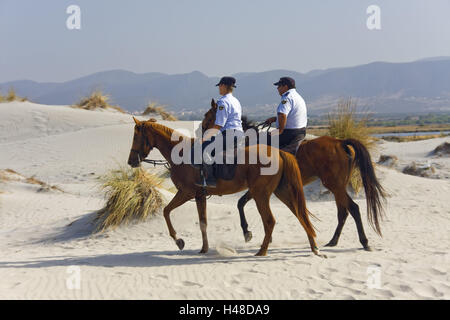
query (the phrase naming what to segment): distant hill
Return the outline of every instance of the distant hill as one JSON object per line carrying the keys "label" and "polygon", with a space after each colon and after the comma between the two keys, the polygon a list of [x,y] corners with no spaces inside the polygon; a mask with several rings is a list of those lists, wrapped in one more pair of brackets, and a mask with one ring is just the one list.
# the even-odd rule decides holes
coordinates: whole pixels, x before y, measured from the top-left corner
{"label": "distant hill", "polygon": [[[355,97],[361,105],[373,112],[384,113],[393,113],[450,111],[450,57],[436,57],[405,63],[396,63],[378,62],[352,67],[316,70],[306,73],[284,70],[275,70],[263,72],[248,72],[235,74],[237,81],[236,95],[245,109],[244,113],[258,115],[273,112],[275,106],[280,100],[273,83],[282,76],[292,76],[296,81],[298,90],[306,100],[310,114],[320,114],[335,106],[338,100],[344,97]],[[149,100],[166,105],[169,110],[179,113],[200,113],[207,109],[211,98],[217,98],[218,94],[216,86],[218,77],[209,77],[199,71],[183,74],[145,73],[139,74],[122,70],[112,70],[97,73],[62,83],[40,83],[28,80],[15,81],[0,84],[1,91],[6,92],[9,87],[14,87],[17,93],[39,103],[48,104],[73,104],[95,89],[100,89],[111,96],[112,102],[132,112],[144,109]]]}

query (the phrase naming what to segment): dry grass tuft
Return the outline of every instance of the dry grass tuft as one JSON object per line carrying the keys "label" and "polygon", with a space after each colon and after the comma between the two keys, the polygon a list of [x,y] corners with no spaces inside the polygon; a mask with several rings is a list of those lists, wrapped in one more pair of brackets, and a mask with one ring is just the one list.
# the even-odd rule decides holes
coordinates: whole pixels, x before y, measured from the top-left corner
{"label": "dry grass tuft", "polygon": [[435,173],[435,169],[433,165],[422,165],[420,166],[413,162],[412,163],[404,168],[402,172],[406,174],[411,175],[423,177],[429,177],[433,174]]}
{"label": "dry grass tuft", "polygon": [[0,94],[0,103],[3,102],[9,102],[18,101],[22,102],[27,101],[29,100],[25,97],[22,97],[18,96],[13,88],[10,88],[6,96],[2,96],[4,95]]}
{"label": "dry grass tuft", "polygon": [[109,103],[110,99],[110,95],[104,94],[100,90],[96,90],[91,93],[91,95],[80,100],[81,101],[71,107],[79,108],[87,110],[106,109],[110,108],[118,111],[122,113],[126,113],[123,109],[118,106],[112,105]]}
{"label": "dry grass tuft", "polygon": [[164,106],[157,105],[155,102],[150,102],[142,114],[144,116],[152,114],[160,115],[161,116],[163,120],[172,121],[177,121],[178,119],[173,115],[165,110]]}
{"label": "dry grass tuft", "polygon": [[59,191],[64,193],[64,190],[63,190],[59,187],[55,185],[51,185],[35,178],[35,176],[27,177],[26,177],[19,173],[11,169],[3,169],[5,170],[0,170],[0,180],[1,182],[12,181],[21,181],[30,184],[39,185],[40,187],[37,192],[48,191]]}
{"label": "dry grass tuft", "polygon": [[432,153],[433,155],[444,156],[449,156],[450,154],[450,143],[446,142],[444,142],[433,150]]}
{"label": "dry grass tuft", "polygon": [[[369,117],[369,113],[365,112],[358,114],[357,111],[357,105],[355,101],[350,98],[346,99],[343,99],[339,102],[335,111],[328,114],[328,118],[329,126],[327,135],[341,139],[348,139],[350,138],[358,140],[370,151],[374,150],[376,145],[375,140],[370,134],[367,124]],[[350,181],[350,185],[357,194],[362,188],[362,180],[358,169],[352,170]]]}
{"label": "dry grass tuft", "polygon": [[113,170],[99,178],[103,183],[101,187],[106,193],[107,203],[105,207],[98,211],[96,219],[98,223],[96,231],[103,231],[109,228],[115,228],[122,224],[127,224],[133,220],[143,220],[150,216],[155,215],[161,208],[163,204],[163,199],[157,188],[161,186],[162,180],[154,175],[147,172],[141,168],[134,169],[121,167],[117,170]]}

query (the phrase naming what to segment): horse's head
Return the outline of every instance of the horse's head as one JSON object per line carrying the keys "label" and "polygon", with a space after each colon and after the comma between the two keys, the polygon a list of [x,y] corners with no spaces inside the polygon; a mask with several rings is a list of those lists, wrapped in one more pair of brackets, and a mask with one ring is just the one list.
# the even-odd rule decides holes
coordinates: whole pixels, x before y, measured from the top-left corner
{"label": "horse's head", "polygon": [[151,119],[147,121],[140,121],[133,117],[134,122],[135,120],[134,134],[132,146],[128,159],[128,163],[131,167],[135,168],[140,166],[141,161],[145,159],[148,155],[154,146],[154,142],[153,135],[149,134],[149,130],[150,124],[147,122],[155,122],[155,120]]}
{"label": "horse's head", "polygon": [[217,104],[213,98],[211,101],[211,108],[204,114],[204,118],[202,121],[202,133],[203,135],[205,131],[212,128],[214,125],[216,118]]}
{"label": "horse's head", "polygon": [[256,123],[254,121],[250,120],[249,120],[247,116],[243,115],[241,118],[242,126],[244,131],[246,131],[250,129],[253,129],[257,131],[258,132],[259,130]]}

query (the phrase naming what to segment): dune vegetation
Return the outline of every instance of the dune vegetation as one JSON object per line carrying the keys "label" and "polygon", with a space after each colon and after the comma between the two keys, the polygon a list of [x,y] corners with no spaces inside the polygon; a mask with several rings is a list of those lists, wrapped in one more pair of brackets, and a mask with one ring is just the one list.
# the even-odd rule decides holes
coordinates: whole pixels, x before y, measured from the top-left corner
{"label": "dune vegetation", "polygon": [[113,109],[118,111],[122,113],[127,113],[123,109],[118,106],[110,104],[110,96],[106,94],[99,90],[95,90],[88,96],[83,98],[76,104],[71,106],[75,108],[79,108],[87,110],[108,109]]}
{"label": "dune vegetation", "polygon": [[10,88],[5,96],[0,93],[0,103],[5,102],[21,101],[22,102],[27,101],[29,100],[25,97],[19,97],[13,88]]}
{"label": "dune vegetation", "polygon": [[[358,140],[370,151],[374,151],[376,145],[375,143],[376,139],[372,137],[369,129],[367,123],[370,117],[369,112],[357,112],[357,104],[353,99],[349,98],[347,99],[342,99],[338,104],[335,110],[328,114],[328,127],[326,135],[341,139],[354,139]],[[350,185],[355,192],[358,193],[362,186],[362,180],[358,169],[356,168],[352,171],[352,175],[350,179]]]}
{"label": "dune vegetation", "polygon": [[46,191],[54,191],[65,192],[61,188],[55,185],[51,185],[36,178],[34,177],[36,176],[27,177],[11,169],[1,169],[0,172],[0,182],[18,181],[23,182],[29,184],[39,185],[40,187],[37,192]]}
{"label": "dune vegetation", "polygon": [[172,121],[176,121],[178,120],[174,115],[170,113],[165,110],[164,106],[158,104],[154,102],[150,102],[145,109],[142,114],[143,116],[152,115],[158,115],[162,117],[162,120]]}
{"label": "dune vegetation", "polygon": [[132,221],[140,221],[155,215],[161,208],[164,202],[161,194],[157,189],[162,185],[162,179],[148,172],[141,168],[134,169],[126,167],[120,167],[119,169],[111,171],[100,177],[102,183],[101,188],[105,193],[107,200],[106,206],[98,211],[96,219],[97,225],[96,231],[103,231],[110,228],[115,228],[123,224],[127,224]]}

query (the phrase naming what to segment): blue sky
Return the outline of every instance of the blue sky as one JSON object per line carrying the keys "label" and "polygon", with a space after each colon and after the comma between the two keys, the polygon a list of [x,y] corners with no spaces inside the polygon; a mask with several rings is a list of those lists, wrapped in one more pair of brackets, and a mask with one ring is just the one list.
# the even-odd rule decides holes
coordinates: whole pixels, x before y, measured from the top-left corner
{"label": "blue sky", "polygon": [[[450,0],[371,0],[329,0],[313,1],[287,0],[283,1],[249,0],[229,0],[225,1],[205,0],[124,1],[84,0],[42,0],[38,1],[12,0],[0,0],[0,82],[22,79],[41,81],[65,81],[99,71],[115,69],[124,69],[140,73],[157,71],[171,74],[189,72],[197,70],[211,76],[218,76],[240,72],[286,69],[305,72],[315,69],[356,65],[377,61],[401,62],[436,56],[450,56]],[[373,3],[381,8],[381,30],[371,31],[366,28],[366,8]],[[73,3],[81,7],[81,30],[67,30],[66,25],[66,8]]]}

